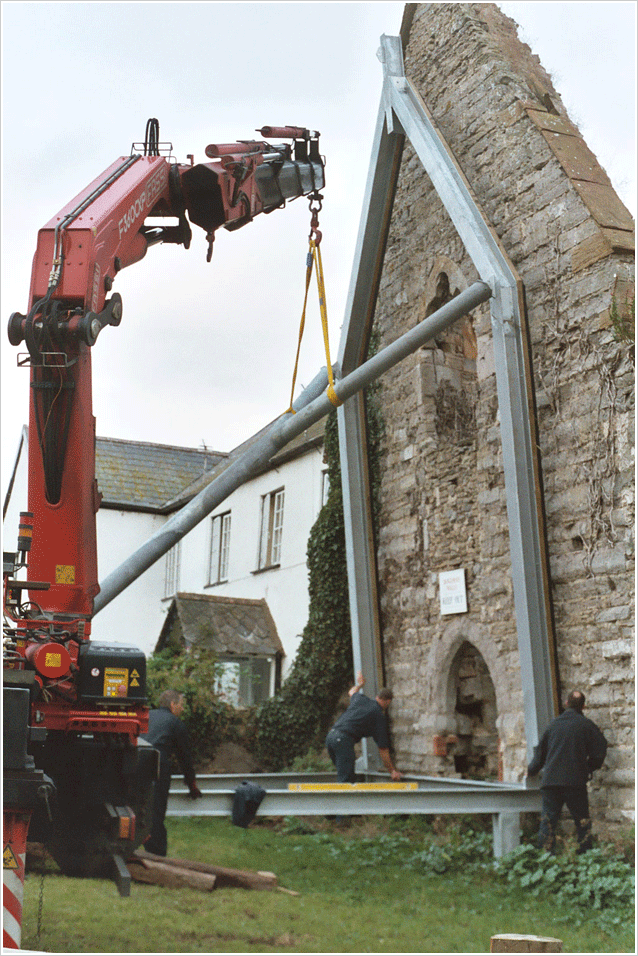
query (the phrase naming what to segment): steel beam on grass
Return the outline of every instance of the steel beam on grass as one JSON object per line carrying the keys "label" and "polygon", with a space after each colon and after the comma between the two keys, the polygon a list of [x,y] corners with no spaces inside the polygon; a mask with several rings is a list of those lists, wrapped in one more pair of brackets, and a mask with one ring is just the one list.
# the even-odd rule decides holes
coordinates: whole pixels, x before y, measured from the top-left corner
{"label": "steel beam on grass", "polygon": [[[463,780],[456,777],[433,777],[422,774],[407,774],[402,778],[405,783],[416,783],[420,790],[438,790],[482,791],[491,790],[506,793],[523,789],[521,785],[492,780]],[[292,786],[317,784],[323,787],[335,783],[334,771],[304,771],[297,773],[251,773],[248,777],[251,783],[256,783],[265,790],[286,790]],[[198,787],[202,790],[210,791],[219,790],[233,790],[246,780],[246,774],[229,773],[197,774]],[[388,773],[371,772],[362,774],[365,783],[380,784],[388,784]],[[183,781],[176,777],[171,782],[171,793],[189,793]]]}
{"label": "steel beam on grass", "polygon": [[[539,811],[541,806],[540,791],[513,787],[507,789],[489,790],[450,788],[391,791],[382,790],[345,793],[340,790],[313,792],[282,789],[267,791],[258,811],[259,816],[276,816],[297,815],[302,816],[416,814],[492,814]],[[231,814],[234,790],[201,790],[203,798],[193,801],[187,788],[170,791],[167,815],[172,816],[225,816]]]}
{"label": "steel beam on grass", "polygon": [[[417,789],[409,790],[388,789],[386,775],[367,773],[366,782],[378,784],[376,790],[362,789],[355,784],[349,792],[334,784],[334,774],[250,774],[249,781],[265,788],[266,794],[257,811],[259,817],[304,816],[415,814],[488,814],[492,816],[494,856],[498,858],[513,849],[520,840],[520,812],[539,812],[541,805],[540,791],[519,785],[438,777],[410,776],[404,782],[417,784]],[[246,775],[201,775],[197,780],[203,798],[193,801],[186,786],[180,781],[173,781],[169,795],[167,816],[184,818],[218,816],[231,817],[236,788],[246,779]],[[305,789],[290,789],[301,785]]]}
{"label": "steel beam on grass", "polygon": [[[537,443],[535,405],[522,284],[495,233],[478,206],[463,173],[435,125],[419,93],[404,73],[401,38],[382,36],[380,55],[384,70],[383,88],[339,354],[340,375],[349,376],[366,353],[397,179],[397,159],[408,137],[482,280],[492,288],[491,315],[509,529],[512,576],[523,693],[528,756],[558,709],[558,685],[543,504],[542,483]],[[339,409],[340,448],[355,668],[363,670],[369,695],[374,697],[383,674],[376,592],[376,571],[362,398]],[[367,750],[361,770],[371,766]]]}
{"label": "steel beam on grass", "polygon": [[[420,790],[455,791],[492,791],[511,792],[512,784],[493,781],[462,779],[447,777],[408,774],[403,778],[404,782],[415,782]],[[329,772],[269,773],[258,773],[250,774],[248,779],[266,790],[279,790],[286,789],[295,784],[328,786],[335,783],[335,773]],[[197,777],[199,788],[208,792],[218,790],[233,790],[247,779],[245,774],[204,774]],[[388,780],[387,773],[370,772],[363,775],[366,783],[387,784]],[[188,792],[180,778],[174,778],[171,783],[171,792]]]}
{"label": "steel beam on grass", "polygon": [[[282,415],[263,433],[257,436],[245,451],[227,465],[222,472],[123,563],[105,579],[95,600],[94,613],[97,613],[170,549],[244,482],[259,472],[275,453],[317,421],[326,416],[335,407],[326,392],[327,376],[325,368],[294,403],[295,412]],[[354,370],[350,375],[335,382],[334,390],[339,400],[345,402],[398,362],[430,340],[458,318],[489,298],[492,290],[485,283],[477,282],[382,351]]]}

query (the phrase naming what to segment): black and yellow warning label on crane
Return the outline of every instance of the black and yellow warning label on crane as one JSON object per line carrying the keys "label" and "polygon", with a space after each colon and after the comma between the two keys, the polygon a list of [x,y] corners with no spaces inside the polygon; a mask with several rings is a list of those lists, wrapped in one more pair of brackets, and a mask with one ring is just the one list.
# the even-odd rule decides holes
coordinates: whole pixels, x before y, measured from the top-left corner
{"label": "black and yellow warning label on crane", "polygon": [[120,668],[106,667],[104,671],[104,687],[103,692],[105,697],[123,697],[128,694],[129,682],[129,672],[128,668]]}
{"label": "black and yellow warning label on crane", "polygon": [[8,844],[4,847],[3,854],[3,869],[18,870],[19,868],[19,863],[10,845]]}
{"label": "black and yellow warning label on crane", "polygon": [[75,585],[75,566],[65,565],[56,565],[55,572],[55,583],[60,584]]}

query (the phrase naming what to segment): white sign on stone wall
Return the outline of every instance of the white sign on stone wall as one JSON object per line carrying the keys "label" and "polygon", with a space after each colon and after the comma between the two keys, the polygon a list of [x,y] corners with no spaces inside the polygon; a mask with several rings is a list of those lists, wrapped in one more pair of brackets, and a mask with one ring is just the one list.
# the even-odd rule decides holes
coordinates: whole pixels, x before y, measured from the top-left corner
{"label": "white sign on stone wall", "polygon": [[442,615],[461,613],[467,612],[467,600],[464,569],[457,569],[439,573],[440,609]]}

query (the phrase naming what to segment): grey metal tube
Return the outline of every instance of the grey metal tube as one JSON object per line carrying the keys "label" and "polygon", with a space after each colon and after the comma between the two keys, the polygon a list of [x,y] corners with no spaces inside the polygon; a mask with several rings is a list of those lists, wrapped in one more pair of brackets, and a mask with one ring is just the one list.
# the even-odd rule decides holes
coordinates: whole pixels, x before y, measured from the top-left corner
{"label": "grey metal tube", "polygon": [[[269,461],[272,456],[292,439],[329,413],[334,407],[326,393],[327,376],[324,368],[315,378],[311,384],[293,404],[297,414],[286,413],[277,420],[216,478],[104,580],[95,601],[94,610],[95,615],[159,559],[232,493]],[[342,402],[348,399],[456,320],[490,298],[493,292],[486,283],[477,282],[341,380],[335,382],[335,392]]]}
{"label": "grey metal tube", "polygon": [[[381,375],[478,305],[490,299],[493,292],[486,283],[477,282],[367,361],[355,369],[342,379],[335,381],[334,389],[340,401],[344,402],[377,379]],[[325,392],[295,416],[285,420],[281,419],[273,425],[273,430],[281,423],[280,433],[277,437],[282,439],[281,447],[306,428],[328,414],[335,408]]]}
{"label": "grey metal tube", "polygon": [[[269,429],[230,464],[221,475],[208,485],[116,569],[106,577],[94,602],[94,616],[166,553],[229,495],[251,477],[262,464],[267,462],[271,456],[289,440],[277,442],[277,434],[286,419],[296,419],[296,415],[288,412],[274,422]],[[296,412],[313,401],[324,392],[329,382],[325,366],[315,377],[310,384],[292,404]]]}

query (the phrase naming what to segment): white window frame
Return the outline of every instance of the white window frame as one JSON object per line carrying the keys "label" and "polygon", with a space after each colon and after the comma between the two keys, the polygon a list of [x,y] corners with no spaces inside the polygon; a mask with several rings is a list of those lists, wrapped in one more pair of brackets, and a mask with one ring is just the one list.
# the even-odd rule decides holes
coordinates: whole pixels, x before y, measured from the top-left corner
{"label": "white window frame", "polygon": [[222,583],[228,580],[228,572],[231,526],[231,511],[213,516],[211,523],[211,530],[209,554],[208,581],[209,586]]}
{"label": "white window frame", "polygon": [[180,583],[181,549],[181,541],[178,541],[166,554],[164,589],[164,598],[171,598],[178,592]]}
{"label": "white window frame", "polygon": [[330,486],[329,473],[328,469],[324,469],[321,473],[321,507],[323,507],[327,502],[330,490]]}
{"label": "white window frame", "polygon": [[[216,694],[237,708],[243,709],[267,699],[271,696],[274,683],[274,672],[275,660],[271,657],[252,658],[248,657],[242,657],[238,659],[220,661],[220,672],[218,676],[215,690]],[[263,684],[264,696],[256,699],[255,692],[255,683],[260,677],[259,670],[265,671]]]}
{"label": "white window frame", "polygon": [[261,503],[260,538],[259,542],[258,565],[259,570],[277,566],[281,563],[281,554],[283,531],[285,492],[283,487],[262,496]]}

